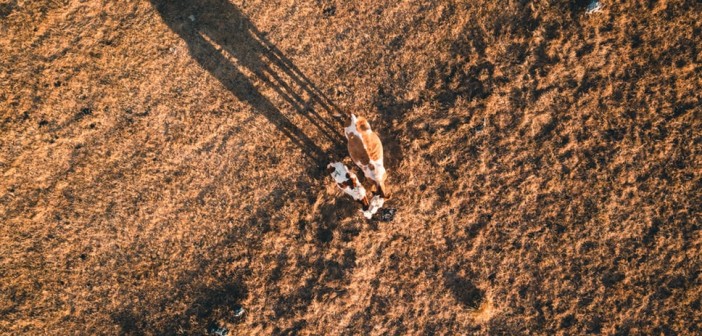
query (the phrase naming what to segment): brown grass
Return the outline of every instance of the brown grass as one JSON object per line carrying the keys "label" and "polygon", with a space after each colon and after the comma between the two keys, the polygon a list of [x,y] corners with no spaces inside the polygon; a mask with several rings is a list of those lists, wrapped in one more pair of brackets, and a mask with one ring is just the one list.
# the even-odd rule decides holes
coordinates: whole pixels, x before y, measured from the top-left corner
{"label": "brown grass", "polygon": [[[584,1],[495,2],[491,1],[242,1],[214,0],[162,1],[0,0],[0,334],[206,334],[209,326],[225,326],[234,334],[399,334],[599,334],[692,335],[701,333],[701,173],[702,6],[696,1],[603,1],[603,11],[586,15]],[[353,201],[338,191],[322,168],[346,156],[341,122],[348,111],[365,115],[384,142],[396,216],[391,222],[365,221]]]}

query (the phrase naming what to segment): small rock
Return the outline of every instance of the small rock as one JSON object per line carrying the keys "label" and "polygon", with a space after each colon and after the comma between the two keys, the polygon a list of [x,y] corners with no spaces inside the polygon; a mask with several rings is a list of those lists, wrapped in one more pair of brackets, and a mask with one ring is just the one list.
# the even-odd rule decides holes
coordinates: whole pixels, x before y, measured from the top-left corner
{"label": "small rock", "polygon": [[188,18],[192,21],[194,22],[195,20],[195,16],[194,15],[190,15]]}
{"label": "small rock", "polygon": [[592,0],[588,5],[586,10],[586,14],[592,14],[601,11],[602,7],[601,3],[599,1],[595,0]]}
{"label": "small rock", "polygon": [[208,330],[210,334],[218,336],[227,336],[229,332],[228,328],[215,326]]}

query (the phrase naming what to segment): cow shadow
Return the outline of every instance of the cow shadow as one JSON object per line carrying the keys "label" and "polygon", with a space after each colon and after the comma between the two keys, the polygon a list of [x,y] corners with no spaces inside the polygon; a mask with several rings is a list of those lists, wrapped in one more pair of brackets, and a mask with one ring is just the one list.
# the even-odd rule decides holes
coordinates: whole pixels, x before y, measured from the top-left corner
{"label": "cow shadow", "polygon": [[[343,122],[339,108],[294,65],[237,7],[226,0],[151,0],[152,4],[167,25],[187,43],[190,55],[236,97],[241,101],[247,103],[301,149],[303,155],[319,167],[325,165],[332,157],[319,146],[322,141],[331,143],[333,151],[340,151],[345,148],[343,136],[340,132]],[[256,88],[255,81],[271,89],[289,105],[292,109],[281,109]],[[318,132],[316,136],[311,136],[311,132]]]}

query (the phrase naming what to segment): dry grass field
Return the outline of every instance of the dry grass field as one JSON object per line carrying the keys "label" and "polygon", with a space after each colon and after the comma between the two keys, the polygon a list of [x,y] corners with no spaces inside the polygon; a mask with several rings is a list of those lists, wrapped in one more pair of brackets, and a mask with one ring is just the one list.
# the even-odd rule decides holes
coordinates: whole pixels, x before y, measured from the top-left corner
{"label": "dry grass field", "polygon": [[[589,1],[546,1],[131,0],[0,0],[0,335],[212,335],[217,327],[234,335],[702,335],[702,2],[689,0],[603,1],[600,11],[588,11]],[[324,169],[330,161],[348,160],[342,129],[347,112],[366,116],[383,141],[392,197],[385,206],[396,210],[393,220],[365,220],[352,200],[340,192]]]}

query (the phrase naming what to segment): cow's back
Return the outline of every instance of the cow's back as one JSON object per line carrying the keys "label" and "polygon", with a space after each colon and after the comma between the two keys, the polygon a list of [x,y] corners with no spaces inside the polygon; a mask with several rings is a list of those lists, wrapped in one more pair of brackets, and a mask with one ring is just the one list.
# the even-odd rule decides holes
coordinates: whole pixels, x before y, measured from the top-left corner
{"label": "cow's back", "polygon": [[362,135],[364,139],[362,140],[365,144],[367,155],[371,161],[378,162],[382,163],[383,157],[383,149],[382,144],[378,135],[374,132],[370,132]]}
{"label": "cow's back", "polygon": [[348,135],[348,147],[349,153],[353,161],[357,164],[364,165],[368,165],[371,159],[369,156],[364,145],[363,140],[353,133]]}

